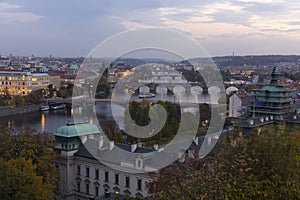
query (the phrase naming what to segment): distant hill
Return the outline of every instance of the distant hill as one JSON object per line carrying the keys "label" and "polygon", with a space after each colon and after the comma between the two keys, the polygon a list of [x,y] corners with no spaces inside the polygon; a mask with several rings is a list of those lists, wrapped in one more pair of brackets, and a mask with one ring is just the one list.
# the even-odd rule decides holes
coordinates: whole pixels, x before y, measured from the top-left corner
{"label": "distant hill", "polygon": [[300,56],[298,55],[250,55],[248,56],[231,56],[217,57],[213,57],[214,62],[220,67],[231,66],[241,66],[245,64],[247,65],[251,65],[255,66],[255,65],[259,66],[268,65],[272,65],[276,63],[287,62],[300,62]]}

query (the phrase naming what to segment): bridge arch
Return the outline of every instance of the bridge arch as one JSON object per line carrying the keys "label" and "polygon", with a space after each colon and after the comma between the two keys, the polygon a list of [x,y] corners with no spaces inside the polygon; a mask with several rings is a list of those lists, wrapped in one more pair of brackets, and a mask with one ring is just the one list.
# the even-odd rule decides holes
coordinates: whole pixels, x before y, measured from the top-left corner
{"label": "bridge arch", "polygon": [[239,91],[239,89],[238,88],[234,86],[231,86],[226,89],[226,94],[231,94],[231,93]]}
{"label": "bridge arch", "polygon": [[139,89],[139,93],[149,93],[150,91],[150,87],[149,87],[145,85],[141,86]]}
{"label": "bridge arch", "polygon": [[203,91],[202,87],[198,86],[192,86],[190,89],[190,93],[192,94],[199,95],[197,94],[202,94],[203,92]]}
{"label": "bridge arch", "polygon": [[208,88],[208,93],[211,94],[217,94],[221,92],[221,89],[219,87],[215,86],[212,86]]}
{"label": "bridge arch", "polygon": [[156,93],[161,94],[167,94],[168,88],[166,86],[162,85],[158,85],[156,88]]}
{"label": "bridge arch", "polygon": [[173,88],[173,93],[176,95],[184,95],[185,93],[185,87],[184,87],[181,85],[175,85]]}

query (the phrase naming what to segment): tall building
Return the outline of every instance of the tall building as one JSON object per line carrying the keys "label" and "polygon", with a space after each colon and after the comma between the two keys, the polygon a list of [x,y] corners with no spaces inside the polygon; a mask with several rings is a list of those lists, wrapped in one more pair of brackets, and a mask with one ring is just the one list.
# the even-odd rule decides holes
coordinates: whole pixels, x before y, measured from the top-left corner
{"label": "tall building", "polygon": [[289,87],[285,85],[280,82],[281,74],[275,66],[271,74],[271,79],[270,83],[266,84],[260,89],[254,90],[254,96],[252,104],[250,107],[250,117],[233,125],[238,128],[242,128],[242,132],[246,134],[251,133],[253,128],[258,128],[259,131],[261,126],[269,126],[278,125],[278,127],[281,127],[288,123],[289,124],[300,124],[300,112],[296,108],[295,103],[295,99],[296,93],[295,89]]}
{"label": "tall building", "polygon": [[251,114],[254,117],[263,117],[272,115],[275,120],[283,120],[290,115],[294,108],[295,94],[295,89],[290,88],[285,85],[280,83],[281,74],[275,66],[271,74],[271,79],[270,83],[257,90],[254,90],[255,94],[255,97],[253,101],[252,109]]}

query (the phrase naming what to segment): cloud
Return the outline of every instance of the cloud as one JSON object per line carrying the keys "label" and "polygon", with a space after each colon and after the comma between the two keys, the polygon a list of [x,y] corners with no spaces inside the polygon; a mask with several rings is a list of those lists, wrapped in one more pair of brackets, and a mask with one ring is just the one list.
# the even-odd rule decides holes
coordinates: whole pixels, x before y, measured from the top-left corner
{"label": "cloud", "polygon": [[7,10],[16,9],[21,8],[21,6],[14,4],[12,4],[4,2],[0,2],[0,11]]}
{"label": "cloud", "polygon": [[20,11],[21,8],[23,8],[19,5],[2,2],[1,4],[0,2],[0,24],[12,24],[19,23],[36,22],[40,20],[43,16],[35,14],[36,13]]}
{"label": "cloud", "polygon": [[142,15],[135,12],[130,12],[130,17],[122,16],[123,22],[120,22],[128,29],[152,26],[171,28],[189,33],[196,38],[211,38],[222,35],[241,37],[244,35],[257,35],[257,37],[264,37],[274,35],[280,35],[288,37],[300,37],[298,31],[300,27],[298,23],[300,16],[300,2],[296,1],[272,0],[267,0],[262,3],[261,1],[257,0],[227,0],[223,1],[212,1],[204,3],[195,3],[187,6],[190,7],[180,7],[164,5],[155,9],[144,9]]}

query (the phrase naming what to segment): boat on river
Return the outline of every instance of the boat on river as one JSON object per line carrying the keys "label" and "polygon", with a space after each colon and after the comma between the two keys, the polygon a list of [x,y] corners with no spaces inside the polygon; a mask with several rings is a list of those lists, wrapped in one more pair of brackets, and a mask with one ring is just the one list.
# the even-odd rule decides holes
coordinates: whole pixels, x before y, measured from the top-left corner
{"label": "boat on river", "polygon": [[54,105],[49,108],[52,110],[64,109],[65,108],[65,104],[62,104],[58,105]]}
{"label": "boat on river", "polygon": [[48,111],[50,109],[49,105],[43,105],[40,107],[40,111]]}

